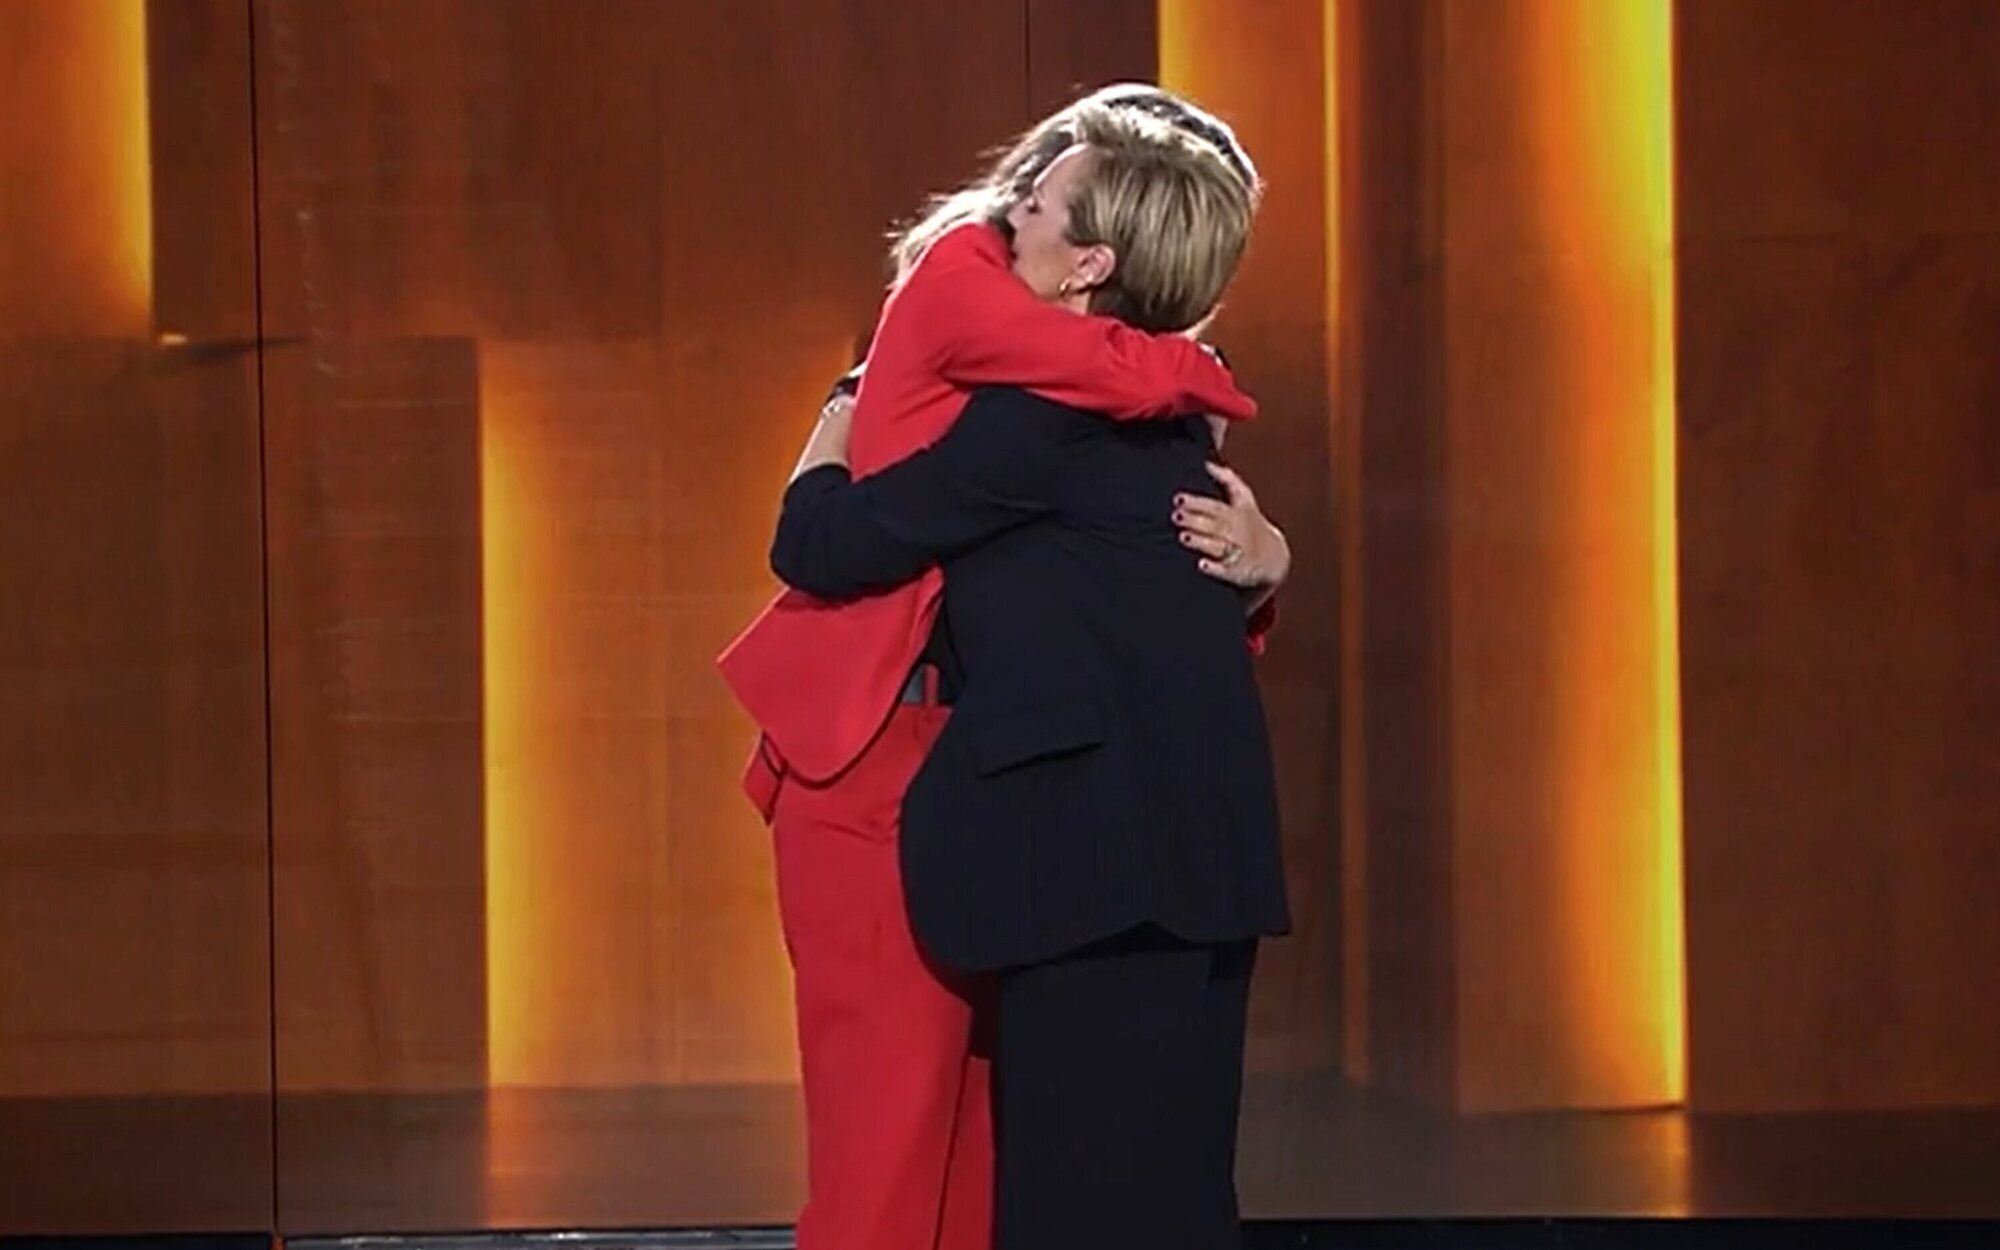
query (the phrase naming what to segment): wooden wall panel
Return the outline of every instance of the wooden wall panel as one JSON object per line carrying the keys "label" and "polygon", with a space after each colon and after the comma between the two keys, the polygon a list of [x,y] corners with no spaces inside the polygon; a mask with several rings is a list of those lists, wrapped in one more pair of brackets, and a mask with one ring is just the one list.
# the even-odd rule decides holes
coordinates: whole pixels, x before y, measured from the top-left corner
{"label": "wooden wall panel", "polygon": [[[713,658],[772,591],[764,557],[777,497],[824,392],[872,324],[884,280],[884,233],[923,196],[977,171],[979,151],[1023,126],[1027,55],[1022,0],[947,7],[895,0],[672,6],[638,0],[399,3],[281,0],[258,8],[260,162],[271,383],[282,1223],[286,1230],[777,1222],[794,1214],[795,1049],[766,835],[737,785],[752,735],[713,671]],[[702,1169],[718,1117],[745,1125],[761,1167]]]}
{"label": "wooden wall panel", "polygon": [[[151,338],[156,290],[243,326],[253,317],[251,193],[245,160],[184,168],[171,155],[198,134],[248,149],[247,37],[243,6],[222,0],[32,1],[0,7],[0,37],[11,71],[0,79],[0,236],[7,238],[0,278],[0,664],[0,1233],[258,1229],[270,1221],[268,887],[256,357],[241,350],[159,348]],[[215,264],[200,273],[183,266],[173,222],[205,215]]]}
{"label": "wooden wall panel", "polygon": [[1447,528],[1445,617],[1458,987],[1457,1102],[1467,1109],[1658,1106],[1681,1097],[1680,847],[1672,619],[1670,106],[1671,6],[1664,0],[1524,0],[1502,5],[1445,0],[1438,13],[1441,151],[1435,211],[1441,235],[1443,456],[1437,501]]}
{"label": "wooden wall panel", "polygon": [[1337,350],[1332,381],[1338,433],[1341,700],[1340,743],[1343,1067],[1350,1076],[1442,1105],[1454,1099],[1458,1046],[1450,763],[1439,719],[1447,701],[1447,514],[1437,503],[1446,434],[1443,373],[1445,290],[1436,279],[1442,120],[1435,77],[1441,34],[1436,5],[1340,0],[1333,12],[1334,131],[1328,149],[1337,188]]}
{"label": "wooden wall panel", "polygon": [[1251,1071],[1301,1072],[1325,1069],[1335,1062],[1336,961],[1337,587],[1328,375],[1330,288],[1322,22],[1319,3],[1271,4],[1252,10],[1210,0],[1175,0],[1160,7],[1161,82],[1215,111],[1232,123],[1268,183],[1249,256],[1210,333],[1262,407],[1258,423],[1230,437],[1229,455],[1258,491],[1261,505],[1287,529],[1295,565],[1281,604],[1281,623],[1259,671],[1276,754],[1295,933],[1263,952],[1253,999]]}
{"label": "wooden wall panel", "polygon": [[486,1076],[482,801],[478,391],[474,345],[463,341],[416,340],[355,347],[334,341],[270,349],[266,366],[269,423],[275,936],[279,1083],[282,1094],[367,1090],[478,1089]]}
{"label": "wooden wall panel", "polygon": [[2000,919],[1991,903],[2000,884],[1999,671],[1992,640],[2000,612],[2000,440],[1996,440],[2000,328],[2000,177],[1987,127],[2000,106],[2000,11],[1978,0],[1896,6],[1850,0],[1686,0],[1679,14],[1681,424],[1692,1102],[1704,1110],[1840,1110],[1992,1104],[2000,1098]]}
{"label": "wooden wall panel", "polygon": [[666,10],[633,0],[581,0],[565,5],[450,0],[412,5],[391,0],[342,0],[330,5],[278,0],[256,7],[262,204],[268,230],[286,243],[263,255],[266,332],[280,339],[305,335],[529,338],[557,334],[591,339],[650,333],[659,320],[657,216],[661,187],[654,149],[657,75],[652,38]]}
{"label": "wooden wall panel", "polygon": [[266,348],[272,668],[272,758],[279,1221],[289,1231],[303,1212],[341,1210],[345,1227],[401,1227],[404,1210],[384,1195],[462,1194],[479,1173],[471,1158],[417,1127],[453,1103],[424,1102],[421,1094],[457,1090],[475,1106],[487,1071],[482,786],[478,383],[475,345],[465,340],[395,340],[366,344],[327,339]]}
{"label": "wooden wall panel", "polygon": [[1677,817],[1671,760],[1670,526],[1661,529],[1671,359],[1661,354],[1671,273],[1665,224],[1666,10],[1661,4],[1595,5],[1562,1],[1401,3],[1322,4],[1328,67],[1332,342],[1324,373],[1337,403],[1340,602],[1320,605],[1339,631],[1343,1061],[1349,1075],[1467,1110],[1646,1105],[1677,1096],[1679,1026]]}
{"label": "wooden wall panel", "polygon": [[249,351],[257,331],[256,251],[245,242],[253,232],[253,152],[250,140],[250,9],[234,0],[148,0],[148,61],[160,74],[148,96],[151,167],[156,192],[151,198],[154,303],[152,322],[157,335],[206,350]]}
{"label": "wooden wall panel", "polygon": [[1157,81],[1159,68],[1159,0],[1095,0],[1091,3],[1077,3],[1073,0],[1027,0],[1028,85],[1027,118],[1036,120],[1085,93],[1114,82]]}

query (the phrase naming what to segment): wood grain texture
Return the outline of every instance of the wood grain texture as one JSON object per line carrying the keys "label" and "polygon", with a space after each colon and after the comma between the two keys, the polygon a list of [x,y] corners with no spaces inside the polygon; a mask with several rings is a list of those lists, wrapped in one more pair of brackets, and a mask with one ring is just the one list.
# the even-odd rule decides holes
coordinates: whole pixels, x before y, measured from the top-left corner
{"label": "wood grain texture", "polygon": [[1267,183],[1249,255],[1208,335],[1224,350],[1241,383],[1259,398],[1260,418],[1229,437],[1228,456],[1257,491],[1261,506],[1286,529],[1295,561],[1282,595],[1280,623],[1259,672],[1275,752],[1294,928],[1290,938],[1266,944],[1252,998],[1251,1070],[1309,1072],[1335,1063],[1338,1029],[1337,790],[1338,610],[1331,441],[1333,433],[1328,393],[1330,285],[1326,118],[1320,4],[1294,2],[1245,8],[1216,0],[1176,0],[1160,7],[1161,82],[1222,116],[1234,127]]}
{"label": "wood grain texture", "polygon": [[[253,324],[251,197],[247,159],[158,169],[158,155],[224,136],[247,155],[249,128],[245,10],[229,0],[77,4],[35,0],[0,8],[0,44],[21,72],[0,76],[0,233],[8,238],[0,281],[0,705],[0,1233],[255,1228],[270,1222],[270,1025],[263,612],[255,352],[160,348],[151,336],[154,292],[211,310],[215,324]],[[211,268],[154,267],[153,224],[179,221],[206,212]],[[113,1163],[51,1147],[71,1139],[97,1144]],[[175,1156],[191,1150],[212,1162],[193,1180]]]}
{"label": "wood grain texture", "polygon": [[[923,195],[974,173],[980,150],[1024,125],[1026,30],[1021,0],[986,0],[971,10],[892,0],[678,6],[635,0],[401,3],[280,0],[258,9],[260,165],[271,386],[269,402],[278,875],[281,1209],[285,1230],[781,1220],[793,1212],[782,1189],[714,1209],[590,1165],[606,1126],[556,1107],[636,1118],[667,1142],[691,1130],[658,1089],[744,1084],[783,1099],[796,1073],[788,984],[764,831],[737,785],[753,736],[713,671],[713,658],[772,590],[764,555],[776,498],[821,396],[872,323],[882,288],[884,235]],[[321,1148],[336,1138],[362,1150],[362,1167]]]}
{"label": "wood grain texture", "polygon": [[2000,1098],[2000,919],[1991,902],[2000,883],[2000,663],[1992,643],[2000,613],[2000,364],[2000,180],[1985,127],[2000,104],[2000,11],[1974,0],[1917,5],[1692,0],[1680,11],[1681,507],[1683,526],[1692,1097],[1698,1109],[1782,1111],[1990,1105]]}

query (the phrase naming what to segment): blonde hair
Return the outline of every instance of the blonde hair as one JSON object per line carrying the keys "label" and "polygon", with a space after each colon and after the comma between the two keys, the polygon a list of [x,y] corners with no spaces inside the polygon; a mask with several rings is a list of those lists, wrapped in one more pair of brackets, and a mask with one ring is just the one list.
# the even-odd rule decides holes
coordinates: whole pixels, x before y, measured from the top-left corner
{"label": "blonde hair", "polygon": [[1068,241],[1077,246],[1105,245],[1115,254],[1115,267],[1107,280],[1092,292],[1090,309],[1152,332],[1176,332],[1196,326],[1213,312],[1246,251],[1255,204],[1255,195],[1216,148],[1186,130],[1140,112],[1087,109],[1077,116],[1079,138],[1090,152],[1089,164],[1079,175],[1068,204]]}
{"label": "blonde hair", "polygon": [[1153,84],[1127,82],[1105,86],[1055,112],[1022,134],[1011,146],[1001,149],[986,173],[962,189],[931,199],[918,219],[894,238],[890,256],[898,277],[905,276],[935,239],[957,225],[978,219],[998,223],[1059,155],[1082,140],[1082,117],[1095,112],[1132,113],[1150,116],[1211,145],[1244,185],[1254,205],[1264,186],[1253,162],[1229,125],[1196,105]]}

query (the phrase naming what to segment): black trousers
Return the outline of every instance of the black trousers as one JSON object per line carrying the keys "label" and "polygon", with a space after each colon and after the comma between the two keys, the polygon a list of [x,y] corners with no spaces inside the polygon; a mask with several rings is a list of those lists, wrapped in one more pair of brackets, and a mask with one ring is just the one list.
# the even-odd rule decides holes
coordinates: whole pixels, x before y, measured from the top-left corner
{"label": "black trousers", "polygon": [[1232,1250],[1241,1244],[1234,1174],[1249,989],[1255,942],[1215,946],[1184,943],[1158,930],[1140,930],[1056,960],[999,974],[993,1024],[997,1165],[996,1250],[1105,1250]]}

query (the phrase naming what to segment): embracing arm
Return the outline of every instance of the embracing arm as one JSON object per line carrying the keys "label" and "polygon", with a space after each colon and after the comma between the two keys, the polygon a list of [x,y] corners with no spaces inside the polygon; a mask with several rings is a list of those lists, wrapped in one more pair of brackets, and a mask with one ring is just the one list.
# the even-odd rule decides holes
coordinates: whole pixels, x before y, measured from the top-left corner
{"label": "embracing arm", "polygon": [[1237,473],[1217,461],[1207,467],[1225,494],[1222,500],[1193,493],[1176,496],[1174,518],[1182,543],[1199,556],[1198,567],[1203,574],[1236,587],[1245,604],[1248,634],[1253,649],[1260,654],[1277,618],[1276,593],[1289,574],[1292,554],[1283,532],[1263,514],[1253,491]]}
{"label": "embracing arm", "polygon": [[1061,403],[1122,419],[1166,418],[1201,411],[1245,421],[1255,415],[1256,403],[1237,388],[1227,368],[1205,346],[1183,335],[1146,333],[1108,317],[1077,314],[1038,299],[1012,272],[1008,247],[996,228],[979,223],[959,227],[939,239],[909,276],[897,297],[904,313],[924,329],[930,362],[945,380],[960,387],[1013,384]]}
{"label": "embracing arm", "polygon": [[940,561],[1050,511],[1065,420],[1018,391],[998,390],[976,393],[951,432],[929,449],[857,482],[850,479],[845,463],[844,418],[834,413],[823,418],[786,494],[771,554],[772,571],[790,587],[827,599],[849,599],[900,585]]}

